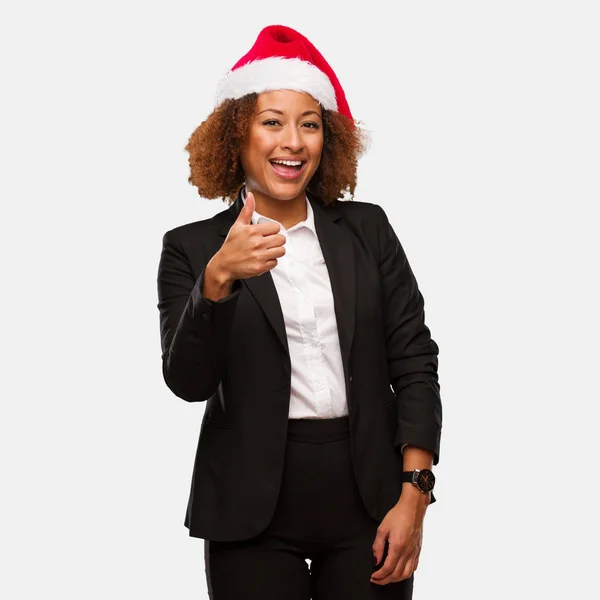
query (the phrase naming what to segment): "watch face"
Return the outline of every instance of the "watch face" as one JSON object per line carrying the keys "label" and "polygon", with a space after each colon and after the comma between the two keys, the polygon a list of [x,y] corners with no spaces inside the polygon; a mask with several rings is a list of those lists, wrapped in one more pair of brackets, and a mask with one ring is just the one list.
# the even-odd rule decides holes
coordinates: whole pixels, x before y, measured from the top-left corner
{"label": "watch face", "polygon": [[416,481],[417,485],[422,491],[426,492],[431,491],[434,487],[435,481],[435,477],[432,471],[428,469],[423,469],[418,473]]}

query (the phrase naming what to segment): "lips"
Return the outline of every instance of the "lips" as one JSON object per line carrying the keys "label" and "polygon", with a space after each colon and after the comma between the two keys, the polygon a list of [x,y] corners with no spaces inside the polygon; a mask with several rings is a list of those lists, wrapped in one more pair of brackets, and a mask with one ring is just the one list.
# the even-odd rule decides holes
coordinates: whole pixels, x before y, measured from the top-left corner
{"label": "lips", "polygon": [[269,161],[274,172],[278,176],[284,179],[288,180],[292,180],[297,178],[301,176],[306,167],[307,162],[303,161],[300,167],[296,166],[291,166]]}

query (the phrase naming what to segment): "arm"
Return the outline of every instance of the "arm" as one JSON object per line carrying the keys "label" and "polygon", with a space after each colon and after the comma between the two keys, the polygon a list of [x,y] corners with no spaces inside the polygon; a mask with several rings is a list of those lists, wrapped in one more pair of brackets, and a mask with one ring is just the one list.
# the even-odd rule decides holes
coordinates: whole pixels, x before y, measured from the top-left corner
{"label": "arm", "polygon": [[394,446],[400,451],[404,443],[408,445],[404,450],[405,469],[427,467],[425,453],[417,460],[410,447],[415,446],[431,453],[433,465],[438,464],[442,422],[442,410],[437,371],[439,349],[424,321],[424,301],[403,249],[383,209],[376,207],[381,211],[379,233],[380,273],[383,289],[384,311],[384,321],[390,381],[398,399],[398,425]]}
{"label": "arm", "polygon": [[164,236],[157,278],[160,320],[163,377],[170,390],[179,397],[189,402],[205,401],[215,392],[222,378],[227,344],[241,286],[241,281],[227,282],[213,260],[209,262],[195,282],[185,253],[170,230]]}
{"label": "arm", "polygon": [[[442,411],[437,373],[438,345],[430,338],[430,333],[424,322],[424,301],[403,249],[382,208],[378,207],[380,214],[379,240],[380,260],[379,266],[383,292],[383,313],[389,376],[398,401],[397,430],[393,446],[403,454],[403,470],[408,471],[418,468],[427,468],[438,463],[442,421]],[[422,543],[423,521],[427,505],[435,501],[433,494],[423,494],[410,483],[405,483],[398,502],[386,515],[378,528],[373,548],[376,564],[381,563],[385,544],[388,540],[388,554],[382,567],[371,575],[371,582],[380,585],[408,578],[417,567]]]}

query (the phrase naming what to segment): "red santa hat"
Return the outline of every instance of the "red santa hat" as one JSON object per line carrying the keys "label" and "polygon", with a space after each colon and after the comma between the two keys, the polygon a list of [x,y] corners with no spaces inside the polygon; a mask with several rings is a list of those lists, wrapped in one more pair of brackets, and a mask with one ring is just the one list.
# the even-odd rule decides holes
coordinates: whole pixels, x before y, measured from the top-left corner
{"label": "red santa hat", "polygon": [[342,87],[334,71],[314,45],[303,35],[291,28],[281,25],[272,25],[264,28],[259,34],[253,46],[231,69],[218,84],[216,99],[217,107],[223,100],[231,98],[236,99],[248,94],[282,89],[306,92],[318,101],[324,109],[337,111],[354,121]]}

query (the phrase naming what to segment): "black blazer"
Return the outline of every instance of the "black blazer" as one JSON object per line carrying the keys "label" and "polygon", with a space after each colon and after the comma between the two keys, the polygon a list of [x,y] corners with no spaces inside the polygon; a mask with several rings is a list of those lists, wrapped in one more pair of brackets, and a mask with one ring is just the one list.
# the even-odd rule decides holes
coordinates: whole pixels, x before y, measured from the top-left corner
{"label": "black blazer", "polygon": [[[230,207],[208,219],[177,227],[165,233],[158,271],[158,289],[163,375],[168,388],[177,396],[189,402],[206,402],[195,459],[189,501],[184,522],[191,536],[217,541],[245,540],[259,534],[269,523],[275,510],[283,471],[290,394],[291,366],[284,321],[271,273],[234,281],[232,295],[215,302],[203,297],[204,268],[220,248],[243,205],[240,194]],[[437,371],[438,347],[424,322],[424,301],[402,247],[381,206],[357,201],[338,201],[334,207],[325,207],[314,195],[308,194],[314,213],[316,230],[330,277],[348,395],[351,450],[357,485],[368,513],[379,522],[400,498],[403,463],[400,447],[405,442],[433,451],[435,465],[439,459],[442,413]]]}

